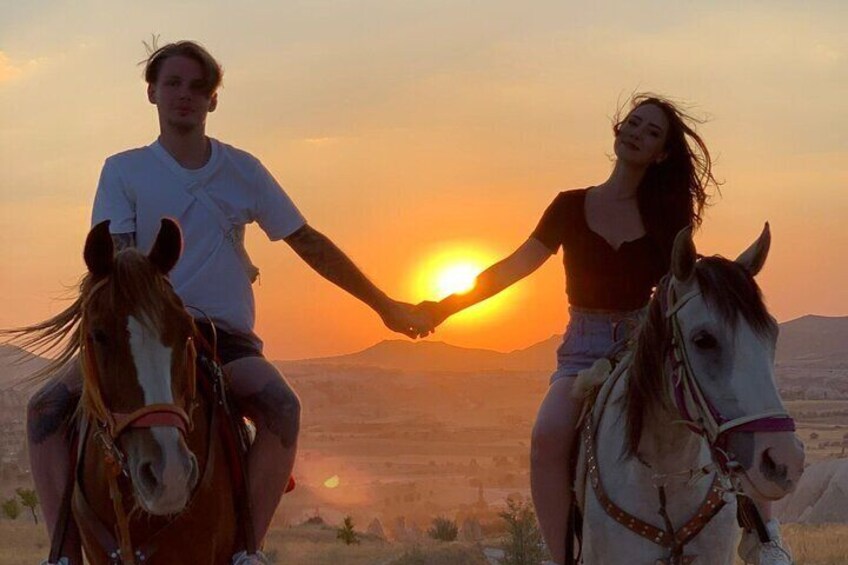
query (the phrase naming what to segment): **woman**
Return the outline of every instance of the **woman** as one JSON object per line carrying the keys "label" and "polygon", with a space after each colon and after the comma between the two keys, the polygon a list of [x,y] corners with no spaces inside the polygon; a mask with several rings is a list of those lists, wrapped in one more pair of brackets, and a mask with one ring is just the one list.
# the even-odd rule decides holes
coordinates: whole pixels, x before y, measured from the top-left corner
{"label": "woman", "polygon": [[[615,165],[609,178],[598,186],[559,193],[549,206],[531,235],[515,252],[480,274],[472,291],[421,305],[436,325],[453,314],[498,293],[536,270],[563,246],[570,317],[562,345],[557,351],[558,365],[537,416],[531,440],[531,491],[542,531],[554,561],[563,564],[569,505],[572,497],[568,456],[574,442],[579,403],[571,394],[573,379],[579,371],[589,367],[633,329],[658,280],[668,271],[674,237],[684,226],[700,226],[709,184],[718,185],[712,174],[710,152],[692,125],[695,121],[666,98],[643,93],[632,98],[630,112],[613,126]],[[750,559],[755,563],[790,563],[763,560],[769,547],[757,544]],[[776,538],[774,553],[785,554]]]}

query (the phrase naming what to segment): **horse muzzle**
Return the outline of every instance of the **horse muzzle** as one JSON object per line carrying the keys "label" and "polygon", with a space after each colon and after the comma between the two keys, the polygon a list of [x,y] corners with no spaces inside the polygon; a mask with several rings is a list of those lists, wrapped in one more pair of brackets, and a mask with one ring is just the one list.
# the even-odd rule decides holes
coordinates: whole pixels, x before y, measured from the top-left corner
{"label": "horse muzzle", "polygon": [[742,432],[731,434],[727,446],[741,469],[739,475],[744,491],[753,497],[768,500],[778,500],[794,490],[803,472],[805,455],[803,444],[793,432],[759,432],[753,433]]}
{"label": "horse muzzle", "polygon": [[145,511],[154,515],[169,515],[181,512],[188,502],[193,491],[197,484],[199,475],[196,457],[189,451],[179,430],[173,427],[157,427],[146,429],[136,429],[128,431],[124,440],[127,450],[127,459],[130,475],[138,501]]}

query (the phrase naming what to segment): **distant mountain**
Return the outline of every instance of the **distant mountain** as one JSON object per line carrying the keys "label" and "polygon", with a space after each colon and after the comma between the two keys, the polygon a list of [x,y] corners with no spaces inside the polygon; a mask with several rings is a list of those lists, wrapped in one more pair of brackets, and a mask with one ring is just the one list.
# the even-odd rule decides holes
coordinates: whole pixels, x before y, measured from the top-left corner
{"label": "distant mountain", "polygon": [[[501,370],[518,371],[551,371],[555,368],[556,351],[562,336],[554,335],[549,338],[526,348],[506,353],[491,350],[459,347],[442,342],[427,341],[387,340],[355,353],[329,357],[278,362],[281,366],[308,365],[371,367],[394,370],[452,372],[491,371]],[[781,324],[776,358],[779,365],[813,365],[824,368],[848,368],[848,317],[832,317],[808,315]],[[22,351],[16,347],[0,345],[0,389],[7,388],[46,363],[44,358],[30,355],[26,361],[20,363]]]}
{"label": "distant mountain", "polygon": [[807,315],[781,324],[776,358],[779,363],[814,363],[818,365],[841,366],[848,368],[848,317],[830,317],[814,315]]}
{"label": "distant mountain", "polygon": [[[396,370],[458,372],[504,370],[527,371],[551,371],[555,368],[556,350],[561,341],[561,336],[555,335],[550,338],[526,348],[504,353],[484,349],[462,348],[442,342],[414,342],[403,340],[386,340],[359,352],[339,356],[279,362],[283,366],[296,364],[363,367],[368,366]],[[781,324],[776,358],[778,363],[822,365],[828,367],[848,367],[848,317],[831,317],[809,315]]]}
{"label": "distant mountain", "polygon": [[550,339],[525,349],[506,353],[489,350],[459,347],[442,342],[425,341],[420,343],[402,340],[385,340],[359,352],[339,356],[280,362],[281,366],[296,364],[343,366],[368,366],[399,370],[422,371],[457,372],[503,370],[527,370],[531,371],[552,369],[554,364],[552,354],[560,340],[560,336],[554,336]]}
{"label": "distant mountain", "polygon": [[6,345],[0,345],[0,391],[15,387],[19,388],[21,387],[26,388],[27,384],[25,381],[26,377],[44,366],[48,363],[47,359],[29,353],[17,347]]}

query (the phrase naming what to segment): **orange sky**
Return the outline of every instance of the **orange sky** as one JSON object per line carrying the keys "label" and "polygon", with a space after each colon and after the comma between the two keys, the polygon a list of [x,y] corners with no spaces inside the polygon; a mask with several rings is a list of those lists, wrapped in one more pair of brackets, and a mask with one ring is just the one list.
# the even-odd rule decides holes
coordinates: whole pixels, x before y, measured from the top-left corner
{"label": "orange sky", "polygon": [[[0,31],[0,327],[33,322],[56,312],[63,304],[55,299],[82,271],[81,249],[100,166],[107,155],[152,141],[158,131],[154,108],[147,104],[137,62],[145,56],[141,41],[156,31],[165,40],[192,38],[202,41],[226,67],[218,111],[209,118],[209,134],[254,153],[274,173],[313,225],[328,234],[391,296],[410,301],[423,300],[427,267],[441,254],[466,248],[491,259],[508,254],[525,239],[557,191],[604,181],[611,167],[610,116],[632,90],[654,90],[695,104],[695,112],[711,117],[700,129],[717,159],[716,174],[726,182],[697,239],[701,251],[736,255],[770,220],[774,238],[771,256],[760,281],[772,310],[781,321],[808,313],[848,315],[847,231],[843,226],[848,210],[847,137],[848,45],[843,29],[848,10],[842,2],[773,3],[743,7],[729,1],[694,7],[675,2],[609,3],[590,9],[567,2],[390,1],[273,3],[251,2],[235,15],[227,2],[211,2],[203,11],[156,1],[132,7],[91,0],[78,3],[39,2],[5,8]],[[271,358],[296,358],[349,352],[393,336],[368,309],[315,275],[282,243],[270,244],[257,229],[247,239],[263,277],[257,292],[260,331]],[[506,350],[523,347],[562,331],[566,318],[560,255],[484,314],[447,322],[434,338],[459,345]]]}

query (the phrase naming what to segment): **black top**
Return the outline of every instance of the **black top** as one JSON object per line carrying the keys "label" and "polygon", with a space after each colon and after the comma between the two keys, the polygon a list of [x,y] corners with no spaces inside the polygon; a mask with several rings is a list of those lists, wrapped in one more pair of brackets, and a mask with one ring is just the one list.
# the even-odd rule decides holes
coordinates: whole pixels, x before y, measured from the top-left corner
{"label": "black top", "polygon": [[566,275],[566,292],[571,305],[581,308],[626,311],[640,309],[647,304],[653,288],[670,267],[670,258],[664,256],[656,242],[647,234],[637,239],[624,242],[617,251],[601,236],[590,229],[586,221],[585,202],[588,189],[578,189],[560,193],[548,207],[531,236],[541,242],[555,254],[561,245],[564,250],[564,263]]}

